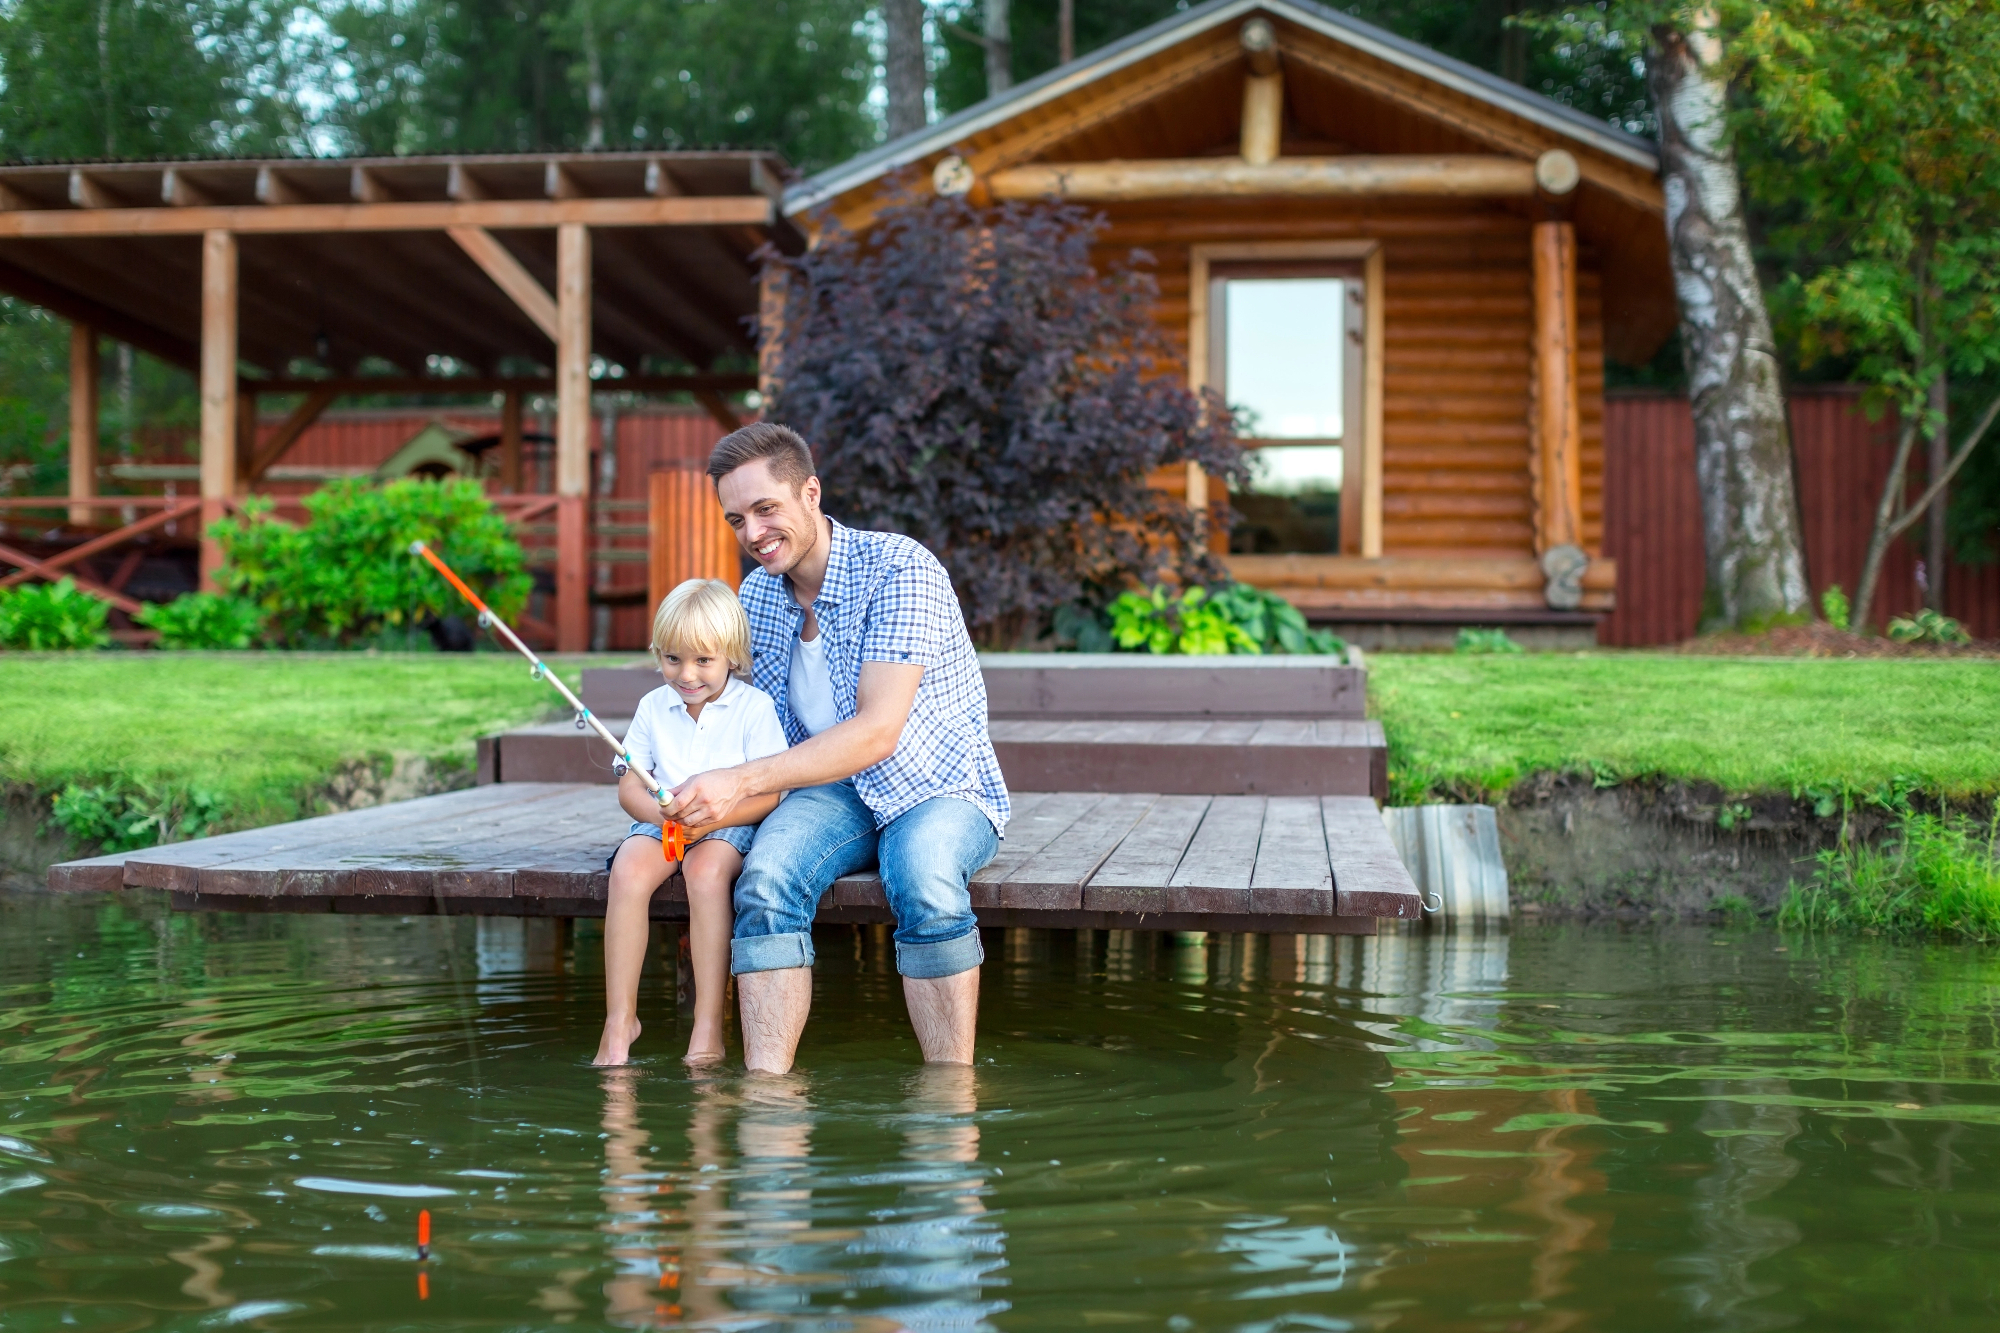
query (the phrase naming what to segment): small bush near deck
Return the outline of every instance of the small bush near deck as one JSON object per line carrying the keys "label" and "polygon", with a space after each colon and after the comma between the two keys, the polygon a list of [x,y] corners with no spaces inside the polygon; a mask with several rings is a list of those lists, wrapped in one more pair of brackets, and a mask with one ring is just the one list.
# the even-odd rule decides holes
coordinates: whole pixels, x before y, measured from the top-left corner
{"label": "small bush near deck", "polygon": [[1985,831],[1963,816],[1935,815],[1904,809],[1894,832],[1879,848],[1848,842],[1820,853],[1809,881],[1791,886],[1780,905],[1781,924],[1818,929],[1941,933],[1979,941],[2000,939],[2000,811]]}
{"label": "small bush near deck", "polygon": [[111,642],[106,626],[109,604],[79,589],[72,579],[66,577],[53,584],[35,582],[0,591],[0,648],[35,651],[95,650]]}
{"label": "small bush near deck", "polygon": [[504,617],[516,616],[531,589],[522,553],[507,524],[474,481],[406,478],[378,486],[362,480],[338,481],[305,498],[308,521],[301,527],[275,519],[254,501],[245,519],[223,521],[212,528],[225,553],[225,582],[263,614],[266,634],[275,645],[295,648],[348,647],[373,641],[386,631],[417,625],[464,610],[461,597],[427,564],[409,554],[411,541],[424,540]]}
{"label": "small bush near deck", "polygon": [[1329,631],[1312,629],[1295,607],[1277,595],[1244,584],[1232,583],[1215,588],[1192,587],[1173,597],[1162,585],[1147,592],[1126,592],[1108,606],[1110,645],[1118,649],[1163,654],[1211,655],[1284,653],[1340,654],[1345,643]]}
{"label": "small bush near deck", "polygon": [[144,783],[134,787],[69,783],[51,804],[54,822],[75,839],[111,853],[201,837],[219,820],[222,802],[212,793],[170,783]]}
{"label": "small bush near deck", "polygon": [[1464,627],[1459,630],[1455,643],[1455,652],[1463,654],[1518,654],[1523,651],[1520,645],[1509,637],[1503,629],[1487,629]]}
{"label": "small bush near deck", "polygon": [[159,632],[159,647],[164,649],[209,650],[239,650],[249,648],[261,635],[262,615],[257,606],[246,599],[204,592],[185,594],[170,602],[148,604],[133,618],[141,625]]}
{"label": "small bush near deck", "polygon": [[798,430],[816,449],[828,512],[855,525],[907,533],[935,553],[949,572],[975,639],[998,648],[1041,636],[1061,605],[1101,605],[1128,588],[1165,580],[1191,586],[1217,581],[1222,572],[1206,548],[1202,520],[1178,497],[1150,484],[1159,469],[1193,460],[1223,484],[1245,475],[1229,412],[1217,395],[1192,393],[1156,314],[1157,289],[1142,253],[1100,269],[1091,252],[1104,223],[1076,206],[1014,203],[982,210],[963,199],[928,198],[891,207],[860,237],[833,226],[800,258],[770,260],[788,270],[784,341],[770,417]]}

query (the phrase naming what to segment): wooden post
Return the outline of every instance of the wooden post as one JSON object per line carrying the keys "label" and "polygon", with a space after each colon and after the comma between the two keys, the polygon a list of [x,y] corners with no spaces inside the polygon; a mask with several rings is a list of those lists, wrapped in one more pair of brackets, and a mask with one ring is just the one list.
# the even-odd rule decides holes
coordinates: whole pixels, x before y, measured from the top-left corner
{"label": "wooden post", "polygon": [[557,591],[556,625],[558,651],[581,652],[589,647],[589,622],[587,549],[589,544],[590,372],[591,340],[591,243],[587,227],[571,222],[558,227],[558,288],[556,492],[558,496]]}
{"label": "wooden post", "polygon": [[780,375],[783,349],[788,270],[767,262],[759,273],[758,391],[766,412],[781,386]]}
{"label": "wooden post", "polygon": [[1245,162],[1257,165],[1272,163],[1280,155],[1283,115],[1283,83],[1276,32],[1268,20],[1254,18],[1244,23],[1238,34],[1248,70],[1244,88],[1240,130],[1239,154]]}
{"label": "wooden post", "polygon": [[740,580],[737,538],[724,519],[703,465],[690,458],[650,474],[648,497],[649,576],[650,615],[675,586],[690,578],[720,579],[734,589]]}
{"label": "wooden post", "polygon": [[[95,329],[80,323],[71,326],[69,421],[69,495],[73,502],[95,498],[99,435],[99,386],[98,339]],[[73,527],[91,524],[95,510],[88,504],[71,504],[67,518]]]}
{"label": "wooden post", "polygon": [[522,486],[522,391],[516,388],[506,390],[503,395],[501,418],[501,489],[508,493],[518,493]]}
{"label": "wooden post", "polygon": [[1360,553],[1364,558],[1377,559],[1383,556],[1384,406],[1386,339],[1385,256],[1380,246],[1370,250],[1364,261],[1364,370],[1361,483],[1362,487]]}
{"label": "wooden post", "polygon": [[202,257],[202,316],[200,362],[200,481],[202,532],[200,554],[200,583],[205,590],[219,591],[220,547],[206,534],[209,526],[223,517],[225,501],[232,495],[236,482],[238,307],[238,260],[236,238],[229,231],[213,230],[204,233]]}
{"label": "wooden post", "polygon": [[1576,267],[1577,247],[1573,224],[1563,220],[1534,223],[1532,241],[1534,309],[1534,439],[1535,547],[1538,554],[1559,546],[1581,546],[1581,428],[1577,362]]}
{"label": "wooden post", "polygon": [[238,381],[235,444],[236,467],[231,494],[238,498],[247,493],[251,465],[257,453],[258,431],[258,392],[248,384]]}

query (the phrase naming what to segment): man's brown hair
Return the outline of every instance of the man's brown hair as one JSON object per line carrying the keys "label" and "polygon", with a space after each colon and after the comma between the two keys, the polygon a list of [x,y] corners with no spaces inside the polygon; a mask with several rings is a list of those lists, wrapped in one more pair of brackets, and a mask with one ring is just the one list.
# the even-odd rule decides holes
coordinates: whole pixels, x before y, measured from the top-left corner
{"label": "man's brown hair", "polygon": [[773,477],[797,492],[805,480],[817,474],[810,447],[797,433],[786,427],[772,423],[757,422],[739,428],[720,439],[712,450],[706,471],[711,479],[717,480],[750,463],[767,459]]}

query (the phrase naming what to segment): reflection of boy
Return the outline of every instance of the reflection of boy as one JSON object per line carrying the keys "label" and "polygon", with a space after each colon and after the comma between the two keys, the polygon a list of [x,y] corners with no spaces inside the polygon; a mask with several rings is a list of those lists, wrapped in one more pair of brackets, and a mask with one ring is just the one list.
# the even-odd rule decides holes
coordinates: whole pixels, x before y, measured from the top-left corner
{"label": "reflection of boy", "polygon": [[[720,580],[688,580],[664,598],[655,618],[652,645],[666,684],[643,697],[624,740],[636,768],[653,773],[665,789],[709,769],[727,768],[782,752],[787,744],[772,699],[745,681],[751,656],[748,621],[734,593]],[[635,771],[620,778],[619,803],[634,819],[612,861],[605,930],[607,1016],[596,1063],[621,1064],[641,1027],[636,1016],[637,988],[647,940],[649,900],[674,868],[660,848],[662,813]],[[742,803],[721,824],[687,830],[692,840],[681,866],[689,904],[691,960],[695,971],[695,1014],[686,1060],[699,1061],[722,1057],[732,887],[753,841],[754,825],[778,803],[775,794]]]}

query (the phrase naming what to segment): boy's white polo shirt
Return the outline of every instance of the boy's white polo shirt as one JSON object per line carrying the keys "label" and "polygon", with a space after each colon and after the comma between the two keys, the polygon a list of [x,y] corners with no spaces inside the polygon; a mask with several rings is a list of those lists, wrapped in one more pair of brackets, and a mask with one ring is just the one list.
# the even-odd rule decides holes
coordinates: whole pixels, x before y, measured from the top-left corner
{"label": "boy's white polo shirt", "polygon": [[698,718],[690,717],[686,703],[672,687],[664,685],[643,697],[624,739],[635,763],[651,772],[663,786],[674,787],[698,773],[742,764],[784,751],[788,743],[773,700],[761,690],[732,676],[721,694],[704,705]]}

